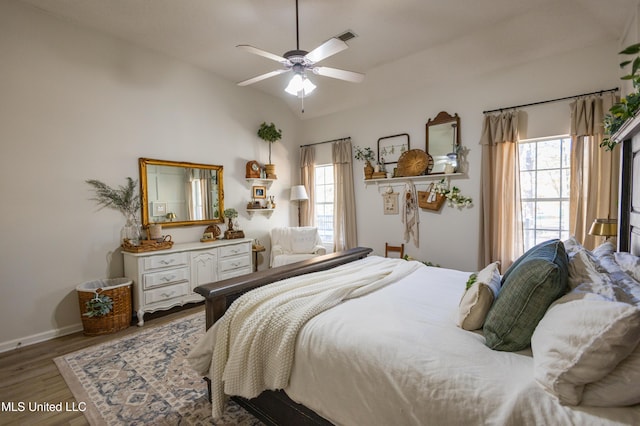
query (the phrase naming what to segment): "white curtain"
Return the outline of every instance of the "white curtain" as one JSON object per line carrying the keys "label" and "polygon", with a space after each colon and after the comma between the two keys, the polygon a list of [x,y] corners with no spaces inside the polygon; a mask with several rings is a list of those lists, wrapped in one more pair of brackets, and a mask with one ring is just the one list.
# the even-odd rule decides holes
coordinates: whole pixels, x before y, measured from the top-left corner
{"label": "white curtain", "polygon": [[332,149],[334,172],[334,251],[340,251],[356,247],[357,245],[355,201],[352,160],[352,145],[350,139],[332,143]]}
{"label": "white curtain", "polygon": [[315,226],[315,147],[311,146],[301,147],[300,154],[301,176],[301,183],[305,188],[309,198],[307,202],[302,202],[300,206],[301,216],[301,221],[300,226]]}
{"label": "white curtain", "polygon": [[571,137],[572,141],[571,162],[570,233],[587,248],[592,249],[601,241],[588,233],[591,225],[596,218],[616,218],[618,202],[619,153],[617,148],[613,151],[607,151],[599,146],[603,138],[603,117],[616,100],[614,93],[608,93],[603,95],[580,98],[571,104]]}
{"label": "white curtain", "polygon": [[521,215],[518,152],[517,143],[519,139],[518,126],[518,111],[485,116],[480,143],[482,147],[481,206],[481,231],[480,262],[482,266],[497,261],[501,261],[501,269],[503,273],[523,252],[522,219]]}

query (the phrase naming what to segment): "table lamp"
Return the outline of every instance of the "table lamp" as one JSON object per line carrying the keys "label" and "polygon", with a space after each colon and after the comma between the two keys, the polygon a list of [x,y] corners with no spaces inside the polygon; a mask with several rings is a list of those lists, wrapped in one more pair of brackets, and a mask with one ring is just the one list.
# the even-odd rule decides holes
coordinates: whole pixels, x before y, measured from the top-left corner
{"label": "table lamp", "polygon": [[617,219],[608,219],[598,218],[594,220],[589,231],[589,235],[600,236],[604,236],[606,242],[610,237],[617,236]]}

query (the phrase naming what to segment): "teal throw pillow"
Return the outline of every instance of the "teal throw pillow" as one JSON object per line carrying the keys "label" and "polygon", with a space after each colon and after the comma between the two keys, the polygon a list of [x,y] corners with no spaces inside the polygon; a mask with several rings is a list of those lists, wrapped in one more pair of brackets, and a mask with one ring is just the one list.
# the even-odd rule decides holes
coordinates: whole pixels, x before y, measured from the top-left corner
{"label": "teal throw pillow", "polygon": [[503,276],[501,289],[496,300],[489,311],[484,324],[484,333],[486,341],[486,345],[492,349],[504,351],[516,351],[524,349],[530,346],[531,337],[538,323],[542,318],[550,305],[569,290],[568,283],[568,260],[563,243],[559,240],[549,240],[532,248],[512,264]]}

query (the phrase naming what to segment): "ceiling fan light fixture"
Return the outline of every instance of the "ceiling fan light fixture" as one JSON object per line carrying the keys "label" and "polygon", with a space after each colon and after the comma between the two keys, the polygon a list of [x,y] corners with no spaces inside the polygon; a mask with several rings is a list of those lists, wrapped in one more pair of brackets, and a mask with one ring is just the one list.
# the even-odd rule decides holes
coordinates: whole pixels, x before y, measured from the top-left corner
{"label": "ceiling fan light fixture", "polygon": [[306,76],[300,73],[295,73],[285,90],[286,92],[292,95],[300,97],[306,97],[316,89],[316,85],[311,82]]}

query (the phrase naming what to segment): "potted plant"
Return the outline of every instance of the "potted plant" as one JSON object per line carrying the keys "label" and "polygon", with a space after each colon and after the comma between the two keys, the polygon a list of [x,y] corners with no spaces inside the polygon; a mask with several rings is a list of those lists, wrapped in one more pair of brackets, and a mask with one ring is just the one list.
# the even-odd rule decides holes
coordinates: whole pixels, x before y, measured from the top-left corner
{"label": "potted plant", "polygon": [[623,97],[609,109],[609,113],[605,115],[603,122],[606,136],[600,145],[607,150],[613,150],[619,141],[614,140],[610,137],[615,134],[622,126],[626,121],[634,117],[636,113],[640,108],[640,56],[637,55],[640,53],[640,42],[627,47],[618,54],[625,55],[636,55],[634,59],[630,60],[626,60],[620,63],[620,67],[624,68],[631,63],[631,69],[630,73],[620,78],[623,80],[631,80],[634,91],[625,97]]}
{"label": "potted plant", "polygon": [[266,122],[263,122],[258,130],[257,134],[260,138],[269,143],[269,163],[265,165],[266,178],[271,179],[276,179],[275,170],[275,165],[271,161],[271,144],[281,139],[282,137],[282,130],[277,128],[273,122],[267,125]]}
{"label": "potted plant", "polygon": [[97,202],[100,208],[110,208],[120,211],[125,217],[126,223],[121,232],[121,239],[123,243],[126,239],[134,245],[138,245],[141,237],[141,226],[137,214],[141,206],[141,201],[138,192],[137,181],[127,176],[127,185],[113,188],[98,180],[91,179],[85,182],[94,188],[96,197],[91,199]]}
{"label": "potted plant", "polygon": [[373,175],[374,169],[370,162],[374,159],[374,153],[370,147],[361,148],[355,145],[354,149],[355,155],[354,153],[354,158],[361,161],[365,161],[365,165],[364,170],[365,179],[371,179]]}
{"label": "potted plant", "polygon": [[225,218],[228,218],[228,231],[233,231],[233,219],[237,217],[238,217],[238,213],[236,209],[232,208],[229,208],[224,210],[223,214]]}

